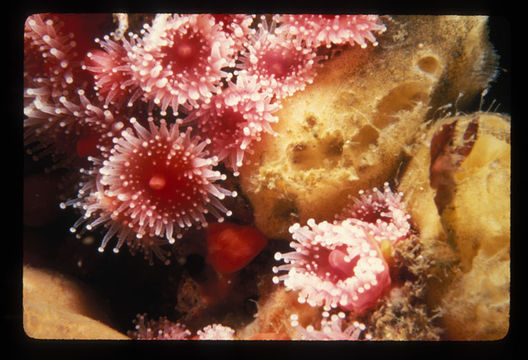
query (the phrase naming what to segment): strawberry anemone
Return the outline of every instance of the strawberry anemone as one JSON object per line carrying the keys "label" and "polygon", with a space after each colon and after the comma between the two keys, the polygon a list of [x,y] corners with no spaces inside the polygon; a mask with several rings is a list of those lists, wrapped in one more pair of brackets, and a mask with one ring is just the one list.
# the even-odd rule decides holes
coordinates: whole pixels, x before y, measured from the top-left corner
{"label": "strawberry anemone", "polygon": [[235,330],[221,324],[211,324],[196,332],[193,337],[191,331],[187,329],[184,324],[171,322],[164,316],[159,318],[158,320],[148,319],[146,314],[138,314],[134,320],[135,330],[127,332],[131,338],[138,340],[234,340]]}
{"label": "strawberry anemone", "polygon": [[212,15],[216,22],[221,25],[223,31],[233,38],[237,40],[245,41],[256,34],[256,30],[251,27],[257,15],[243,14],[212,14]]}
{"label": "strawberry anemone", "polygon": [[31,155],[37,160],[49,155],[53,158],[54,164],[51,169],[62,167],[73,167],[88,156],[98,156],[102,149],[111,147],[113,138],[124,126],[121,116],[108,109],[104,109],[94,96],[87,93],[82,89],[56,97],[51,95],[52,88],[46,82],[42,82],[40,88],[27,88],[25,92],[26,97],[31,99],[24,108],[24,142],[27,148],[26,152]]}
{"label": "strawberry anemone", "polygon": [[305,227],[297,223],[291,226],[289,230],[294,240],[290,245],[295,251],[275,254],[275,260],[284,260],[285,264],[273,267],[273,272],[278,273],[284,270],[288,273],[272,278],[275,283],[282,281],[287,288],[299,291],[299,302],[306,302],[312,306],[324,306],[327,310],[338,307],[361,314],[375,306],[378,300],[391,285],[389,269],[385,256],[389,256],[392,248],[399,241],[409,236],[411,230],[409,221],[410,217],[405,211],[401,193],[396,194],[391,191],[389,184],[385,182],[383,192],[375,188],[366,192],[360,190],[360,198],[353,198],[353,202],[337,215],[334,223],[322,222],[317,225],[313,219],[309,219]]}
{"label": "strawberry anemone", "polygon": [[[365,325],[357,321],[353,321],[350,325],[343,329],[343,323],[346,316],[344,312],[330,315],[327,311],[322,312],[322,317],[319,330],[316,330],[313,325],[309,325],[305,328],[299,324],[297,314],[292,314],[290,317],[291,326],[296,329],[301,336],[302,340],[326,341],[331,340],[345,340],[350,341],[359,340],[362,332],[366,329]],[[368,334],[364,336],[367,341],[372,337]]]}
{"label": "strawberry anemone", "polygon": [[208,325],[201,330],[197,330],[197,338],[200,340],[234,340],[234,336],[235,332],[232,328],[218,324],[212,324]]}
{"label": "strawberry anemone", "polygon": [[403,193],[396,193],[392,192],[388,182],[384,182],[383,191],[376,188],[367,191],[361,190],[359,192],[360,198],[352,197],[350,205],[346,207],[335,219],[342,220],[349,218],[359,226],[362,226],[368,233],[372,237],[380,243],[384,240],[389,240],[392,246],[409,235],[411,229],[409,221],[410,216],[405,209],[405,205],[402,201]]}
{"label": "strawberry anemone", "polygon": [[102,50],[98,49],[94,49],[87,53],[83,68],[89,71],[93,76],[95,84],[94,88],[106,107],[111,103],[119,107],[126,102],[128,107],[132,107],[135,101],[143,95],[142,91],[133,77],[133,74],[128,56],[133,52],[132,48],[135,44],[136,35],[130,34],[130,41],[123,36],[120,40],[120,42],[112,40],[110,36],[105,35],[103,39],[96,38],[94,41],[99,44]]}
{"label": "strawberry anemone", "polygon": [[75,59],[77,58],[76,44],[73,33],[65,33],[61,31],[64,25],[57,17],[53,17],[45,14],[36,14],[28,17],[25,23],[24,32],[24,78],[25,88],[29,87],[34,78],[46,77],[53,86],[53,90],[61,92],[66,87],[73,83],[73,73],[76,69]]}
{"label": "strawberry anemone", "polygon": [[[101,184],[101,176],[98,170],[103,163],[99,159],[89,157],[98,167],[89,170],[81,169],[81,173],[89,179],[85,182],[80,182],[80,187],[77,198],[61,203],[60,206],[64,210],[68,205],[83,211],[83,215],[70,227],[70,231],[80,238],[84,235],[85,231],[92,231],[101,225],[106,228],[106,232],[102,239],[101,244],[98,250],[102,253],[109,241],[116,235],[118,242],[113,251],[117,254],[124,243],[126,244],[131,254],[135,255],[138,252],[142,252],[150,265],[154,264],[154,256],[166,264],[170,264],[170,251],[166,250],[162,248],[167,242],[156,236],[137,236],[133,229],[133,225],[124,217],[120,215],[118,211],[119,207],[122,203],[116,196],[109,196]],[[79,228],[84,224],[84,228]]]}
{"label": "strawberry anemone", "polygon": [[[112,138],[123,126],[120,116],[112,109],[104,108],[90,88],[91,84],[90,74],[83,70],[81,65],[82,53],[86,47],[87,38],[91,32],[81,25],[77,30],[67,15],[59,17],[43,14],[31,15],[26,21],[24,32],[24,49],[25,53],[24,70],[24,142],[28,151],[36,160],[50,155],[55,164],[50,168],[69,167],[90,155],[98,155],[101,147],[109,146]],[[75,33],[68,30],[76,29]]]}
{"label": "strawberry anemone", "polygon": [[278,118],[273,114],[281,107],[278,103],[271,100],[271,96],[262,91],[255,78],[238,78],[236,84],[230,82],[228,88],[212,98],[210,103],[202,104],[199,109],[191,112],[184,120],[185,124],[192,123],[200,137],[210,139],[211,143],[210,148],[220,161],[224,162],[228,168],[234,171],[234,176],[238,175],[238,168],[242,166],[245,153],[253,142],[261,140],[262,133],[274,134],[270,124],[278,122]]}
{"label": "strawberry anemone", "polygon": [[330,47],[332,44],[341,45],[347,44],[352,45],[356,43],[363,48],[367,48],[367,40],[376,47],[377,43],[373,32],[381,33],[385,31],[386,27],[380,21],[378,15],[326,15],[304,14],[286,14],[280,15],[277,19],[279,25],[275,31],[280,34],[289,34],[304,42],[307,46],[316,47],[324,45]]}
{"label": "strawberry anemone", "polygon": [[269,30],[264,21],[258,32],[249,42],[246,49],[241,54],[239,58],[241,63],[237,65],[239,71],[235,72],[239,77],[251,76],[255,78],[265,91],[279,99],[289,96],[302,89],[308,84],[312,83],[316,73],[316,69],[323,57],[317,55],[312,48],[303,46],[300,42],[286,34],[276,34]]}
{"label": "strawberry anemone", "polygon": [[133,52],[129,57],[134,78],[145,93],[145,97],[161,107],[162,116],[169,106],[176,115],[181,104],[186,110],[198,106],[199,101],[207,101],[216,93],[220,92],[222,79],[228,78],[232,75],[223,68],[234,66],[236,49],[235,41],[226,34],[212,16],[207,14],[179,15],[158,14],[155,18],[151,26],[146,24],[142,31],[143,35],[132,48]]}
{"label": "strawberry anemone", "polygon": [[275,257],[276,261],[283,260],[286,264],[272,267],[274,274],[286,270],[286,274],[273,277],[273,282],[277,284],[282,280],[287,289],[299,291],[298,298],[299,303],[307,303],[311,306],[323,306],[328,310],[339,307],[360,314],[370,309],[376,304],[378,299],[391,284],[389,269],[377,242],[366,234],[363,228],[356,225],[349,219],[331,224],[325,221],[318,224],[313,219],[309,219],[306,226],[301,226],[297,223],[291,226],[289,230],[294,240],[290,245],[295,251],[284,253],[276,252]]}
{"label": "strawberry anemone", "polygon": [[152,238],[164,238],[171,244],[175,242],[174,235],[181,239],[183,230],[194,225],[202,228],[208,225],[204,214],[211,213],[221,223],[224,219],[223,215],[231,216],[231,212],[219,201],[228,196],[237,196],[236,192],[227,190],[215,183],[219,180],[225,180],[226,176],[212,169],[217,163],[217,157],[208,157],[208,153],[204,149],[210,141],[200,141],[199,137],[190,138],[191,128],[184,133],[179,131],[177,123],[168,127],[163,118],[159,127],[150,116],[148,131],[134,117],[130,121],[134,128],[125,129],[119,138],[114,138],[115,145],[109,152],[107,158],[103,160],[91,158],[95,166],[88,174],[96,177],[97,181],[89,181],[80,189],[78,198],[62,204],[63,208],[69,205],[85,210],[84,214],[71,229],[74,233],[79,225],[85,223],[88,230],[105,223],[108,229],[98,250],[102,252],[111,238],[117,234],[118,241],[113,252],[117,252],[125,242],[133,247],[148,247],[157,243]]}
{"label": "strawberry anemone", "polygon": [[39,75],[49,78],[51,82],[58,86],[56,89],[70,85],[74,82],[90,81],[88,74],[79,73],[80,64],[88,49],[92,46],[93,38],[102,34],[103,30],[111,21],[109,14],[83,14],[83,16],[73,16],[66,14],[35,14],[29,16],[26,20],[24,28],[24,80],[31,80]]}
{"label": "strawberry anemone", "polygon": [[157,320],[147,319],[146,314],[138,314],[133,321],[135,328],[136,329],[127,333],[132,338],[138,340],[185,340],[191,336],[190,330],[186,329],[185,325],[178,323],[174,323],[170,321],[165,317],[161,317]]}

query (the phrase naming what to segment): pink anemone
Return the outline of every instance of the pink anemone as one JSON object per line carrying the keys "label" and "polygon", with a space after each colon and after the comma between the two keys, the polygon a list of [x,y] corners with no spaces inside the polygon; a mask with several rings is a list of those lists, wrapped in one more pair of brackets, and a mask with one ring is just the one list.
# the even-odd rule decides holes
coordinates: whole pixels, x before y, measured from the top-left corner
{"label": "pink anemone", "polygon": [[251,40],[247,46],[247,50],[243,51],[239,59],[242,63],[236,66],[241,70],[235,73],[240,77],[256,77],[257,81],[265,91],[279,99],[289,96],[298,91],[304,89],[306,85],[312,83],[316,75],[316,70],[323,57],[317,55],[312,48],[302,46],[301,42],[291,37],[287,34],[276,34],[269,30],[264,21],[259,31]]}
{"label": "pink anemone", "polygon": [[[352,341],[359,340],[361,333],[366,329],[365,325],[357,321],[353,321],[350,325],[343,329],[343,322],[346,317],[345,313],[341,312],[331,315],[326,311],[324,311],[319,330],[316,330],[313,325],[309,325],[305,328],[299,325],[297,313],[290,316],[291,325],[296,329],[301,336],[302,340],[314,340],[318,341],[339,340],[343,340]],[[371,336],[367,334],[364,338],[368,340]]]}
{"label": "pink anemone", "polygon": [[300,303],[307,303],[312,306],[323,306],[327,309],[339,307],[343,309],[361,313],[373,307],[381,296],[391,283],[388,265],[382,255],[378,243],[369,236],[362,227],[356,225],[349,219],[332,224],[325,221],[318,224],[312,219],[308,219],[307,226],[301,226],[297,223],[291,226],[289,230],[294,240],[290,244],[294,251],[286,253],[275,253],[275,260],[283,260],[286,264],[274,267],[273,272],[277,273],[283,271],[287,273],[273,277],[274,283],[284,282],[285,287],[299,292],[298,299]]}
{"label": "pink anemone", "polygon": [[89,230],[100,224],[107,224],[109,228],[104,237],[99,250],[103,251],[110,239],[117,234],[118,241],[113,252],[117,252],[124,243],[134,243],[146,237],[164,237],[170,244],[175,242],[174,235],[181,239],[183,230],[194,225],[207,227],[207,221],[204,215],[211,212],[219,222],[224,220],[223,214],[230,216],[231,212],[219,201],[228,196],[237,196],[236,192],[232,192],[221,187],[215,182],[226,179],[225,175],[211,168],[217,163],[216,157],[208,157],[208,153],[204,151],[209,141],[200,141],[199,137],[190,138],[190,128],[184,133],[180,133],[177,125],[168,126],[163,119],[159,128],[155,125],[153,119],[149,118],[150,131],[140,125],[133,117],[131,121],[134,131],[130,128],[125,129],[119,138],[114,139],[114,146],[105,160],[91,159],[96,167],[88,174],[96,177],[96,181],[87,182],[81,189],[78,198],[64,203],[62,207],[70,205],[83,209],[85,213],[72,228],[73,233],[84,222]]}
{"label": "pink anemone", "polygon": [[230,82],[228,88],[222,91],[222,93],[212,98],[210,103],[205,103],[198,109],[190,113],[183,122],[194,124],[198,135],[211,141],[210,148],[220,161],[224,161],[228,168],[233,170],[236,176],[239,168],[243,165],[244,155],[253,142],[260,141],[263,133],[275,134],[270,125],[279,121],[274,114],[280,107],[279,103],[271,101],[271,96],[261,91],[260,87],[255,78],[245,78],[237,78],[236,84]]}
{"label": "pink anemone", "polygon": [[163,113],[170,106],[176,115],[180,105],[189,110],[198,106],[199,102],[206,102],[221,89],[221,80],[230,78],[231,74],[224,69],[235,65],[236,42],[226,34],[212,16],[207,14],[179,15],[160,14],[155,17],[151,26],[145,25],[143,36],[133,48],[133,53],[130,59],[134,78],[145,93],[145,97],[160,106]]}
{"label": "pink anemone", "polygon": [[277,20],[279,24],[276,31],[280,34],[290,34],[303,41],[309,46],[316,47],[323,45],[330,47],[333,44],[341,45],[348,44],[352,45],[356,43],[363,48],[367,47],[367,40],[375,46],[378,44],[373,33],[382,33],[387,29],[380,21],[379,16],[375,15],[314,15],[310,14],[300,15],[295,14],[293,15],[280,15]]}

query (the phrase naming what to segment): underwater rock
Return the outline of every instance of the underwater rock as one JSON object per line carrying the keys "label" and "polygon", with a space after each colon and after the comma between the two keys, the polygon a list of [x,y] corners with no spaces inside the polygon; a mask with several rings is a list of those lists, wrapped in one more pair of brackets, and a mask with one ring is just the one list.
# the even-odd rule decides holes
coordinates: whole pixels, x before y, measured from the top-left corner
{"label": "underwater rock", "polygon": [[29,337],[39,339],[127,339],[129,338],[108,326],[109,320],[107,315],[101,310],[102,304],[95,296],[93,292],[81,284],[61,274],[52,271],[23,266],[23,323],[25,332]]}
{"label": "underwater rock", "polygon": [[399,190],[404,192],[408,210],[420,234],[420,240],[424,248],[423,255],[430,261],[428,287],[428,303],[430,307],[439,307],[443,315],[441,319],[448,339],[490,340],[503,338],[508,331],[510,298],[510,188],[511,168],[510,117],[500,114],[479,112],[473,114],[456,116],[442,119],[432,125],[416,148],[414,155],[401,179]]}

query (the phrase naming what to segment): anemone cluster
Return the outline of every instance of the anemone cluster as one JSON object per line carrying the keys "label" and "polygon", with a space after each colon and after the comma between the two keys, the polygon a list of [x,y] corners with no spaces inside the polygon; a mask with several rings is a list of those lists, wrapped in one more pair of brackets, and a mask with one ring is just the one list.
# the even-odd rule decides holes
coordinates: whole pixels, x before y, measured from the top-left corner
{"label": "anemone cluster", "polygon": [[[339,16],[289,15],[260,16],[241,14],[159,14],[137,31],[123,34],[121,23],[115,33],[97,26],[105,21],[102,15],[35,14],[28,17],[24,31],[24,139],[26,150],[36,160],[51,159],[49,170],[64,168],[78,173],[76,194],[64,194],[70,199],[61,203],[62,208],[73,207],[82,215],[69,230],[78,234],[101,227],[105,229],[99,250],[103,251],[114,238],[117,242],[113,249],[117,253],[125,244],[131,252],[142,251],[152,262],[152,254],[168,263],[168,254],[161,246],[175,243],[189,228],[206,228],[209,222],[222,222],[233,213],[224,203],[225,197],[237,197],[237,192],[223,184],[229,173],[236,177],[244,163],[244,155],[266,134],[272,135],[282,100],[310,84],[327,58],[324,49],[334,46],[377,45],[374,34],[386,31],[378,16],[354,15]],[[324,305],[326,310],[339,306],[358,312],[371,305],[390,282],[382,250],[384,240],[393,244],[409,234],[408,218],[401,210],[399,199],[387,186],[383,193],[375,190],[344,211],[344,215],[335,224],[307,222],[311,229],[295,224],[291,229],[295,252],[276,255],[290,264],[278,266],[275,271],[288,271],[274,281],[282,280],[287,287],[301,291],[299,299],[315,305]],[[134,338],[187,338],[191,334],[181,325],[174,325],[163,319],[156,323],[145,323],[144,317],[139,317]],[[233,330],[214,324],[198,332],[198,338],[232,338]],[[336,332],[340,325],[341,313],[323,321],[321,333]],[[344,330],[349,338],[356,338],[363,327],[357,324]],[[266,243],[258,240],[258,252]]]}
{"label": "anemone cluster", "polygon": [[[54,160],[53,167],[82,168],[83,175],[77,197],[62,204],[77,207],[84,215],[72,228],[74,232],[83,223],[89,231],[101,224],[108,228],[100,248],[101,252],[112,237],[117,237],[116,252],[125,243],[141,242],[140,247],[147,247],[153,237],[165,238],[171,244],[187,227],[208,225],[204,215],[210,213],[220,222],[232,213],[220,203],[225,196],[236,196],[236,192],[224,189],[219,184],[226,177],[216,169],[219,162],[236,174],[253,142],[259,141],[264,133],[274,133],[270,125],[279,120],[274,114],[280,107],[280,99],[301,89],[315,78],[317,66],[325,59],[317,53],[318,46],[347,42],[364,44],[366,39],[376,44],[372,33],[385,30],[376,16],[334,16],[335,20],[348,21],[348,31],[356,36],[326,36],[333,28],[325,23],[330,20],[299,15],[297,24],[288,16],[281,22],[281,16],[259,17],[254,15],[158,14],[137,33],[130,32],[117,40],[114,32],[100,37],[86,25],[98,19],[96,15],[67,15],[37,14],[27,18],[24,34],[25,55],[24,70],[24,137],[27,150],[38,159],[50,154]],[[311,23],[312,32],[275,31],[283,26],[303,28]],[[324,40],[316,40],[324,30]]]}

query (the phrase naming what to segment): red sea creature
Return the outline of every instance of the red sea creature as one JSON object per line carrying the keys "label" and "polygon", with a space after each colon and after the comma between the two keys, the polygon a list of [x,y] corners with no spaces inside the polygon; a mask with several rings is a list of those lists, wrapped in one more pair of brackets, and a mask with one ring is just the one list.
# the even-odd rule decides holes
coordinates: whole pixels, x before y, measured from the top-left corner
{"label": "red sea creature", "polygon": [[264,20],[258,33],[253,37],[247,46],[247,50],[243,51],[240,57],[241,64],[237,65],[239,71],[234,74],[240,77],[250,76],[255,78],[265,91],[279,99],[289,96],[295,92],[303,89],[308,84],[312,83],[315,77],[317,67],[323,58],[315,53],[314,49],[302,46],[300,41],[294,39],[286,34],[276,34],[272,32],[273,26],[269,30]]}
{"label": "red sea creature", "polygon": [[52,85],[54,91],[59,91],[73,83],[73,73],[76,69],[75,59],[79,56],[76,50],[76,44],[73,34],[62,32],[63,23],[56,17],[44,14],[37,14],[31,16],[26,19],[24,31],[24,50],[25,54],[24,63],[24,74],[25,88],[36,77],[47,77]]}
{"label": "red sea creature", "polygon": [[245,14],[212,14],[216,22],[222,26],[222,30],[235,39],[241,41],[245,41],[251,37],[256,33],[255,29],[251,27],[256,17],[255,15]]}
{"label": "red sea creature", "polygon": [[[38,14],[28,17],[25,25],[24,38],[24,48],[25,54],[24,71],[24,141],[27,147],[27,151],[38,159],[50,154],[55,162],[54,168],[70,166],[80,158],[99,154],[98,147],[108,145],[115,133],[124,126],[117,113],[103,107],[90,89],[92,85],[89,73],[82,71],[80,50],[77,41],[86,42],[84,31],[64,32],[65,28],[63,21],[71,25],[71,21],[65,14],[59,18],[51,15]],[[78,34],[82,35],[80,40]]]}
{"label": "red sea creature", "polygon": [[236,272],[246,266],[254,257],[260,253],[267,243],[267,238],[255,228],[250,226],[244,226],[227,223],[210,223],[207,229],[207,245],[208,253],[206,261],[211,264],[216,271],[225,274]]}
{"label": "red sea creature", "polygon": [[111,103],[119,106],[126,102],[128,107],[132,107],[135,101],[143,95],[143,93],[134,78],[129,57],[133,52],[132,48],[135,44],[135,39],[138,37],[131,34],[130,42],[123,36],[119,42],[112,40],[110,36],[105,35],[102,41],[98,37],[94,41],[99,44],[102,49],[91,50],[87,54],[83,68],[89,71],[93,74],[95,85],[94,89],[104,101],[105,106]]}
{"label": "red sea creature", "polygon": [[96,175],[97,180],[88,182],[81,188],[79,198],[65,203],[63,207],[70,205],[83,209],[86,213],[72,228],[73,232],[81,224],[92,218],[96,218],[86,226],[92,228],[100,224],[110,222],[109,229],[104,237],[99,251],[103,251],[109,240],[117,233],[118,243],[114,249],[115,253],[126,242],[147,237],[163,237],[170,243],[175,242],[174,235],[179,238],[183,229],[194,226],[208,226],[204,214],[211,213],[220,221],[224,220],[223,214],[230,216],[231,212],[222,205],[221,200],[227,196],[237,196],[236,192],[232,192],[219,186],[216,181],[225,179],[225,175],[211,168],[217,163],[216,157],[208,157],[204,149],[208,143],[197,137],[190,138],[190,128],[182,134],[175,123],[169,127],[162,118],[160,127],[155,125],[153,119],[149,118],[149,131],[132,118],[131,122],[135,131],[130,128],[125,129],[119,138],[114,138],[115,146],[110,150],[108,158],[104,160],[91,159],[96,167],[89,175]]}
{"label": "red sea creature", "polygon": [[[353,321],[352,324],[342,330],[342,323],[346,316],[345,313],[341,312],[331,315],[325,311],[323,314],[323,318],[321,321],[320,329],[316,330],[311,324],[305,328],[298,323],[298,316],[294,314],[290,316],[291,325],[298,331],[302,338],[302,340],[321,340],[325,341],[330,340],[346,340],[351,341],[358,340],[362,332],[366,329],[365,325],[357,321]],[[368,340],[371,336],[367,334],[364,338]]]}
{"label": "red sea creature", "polygon": [[81,71],[81,63],[88,49],[93,46],[93,39],[101,34],[106,24],[111,22],[111,14],[84,14],[80,15],[60,14],[33,14],[26,19],[24,30],[24,73],[25,81],[40,76],[47,77],[51,82],[58,86],[55,90],[66,87],[74,82],[90,81],[90,77]]}
{"label": "red sea creature", "polygon": [[170,321],[165,317],[160,317],[157,321],[153,320],[146,320],[146,314],[138,314],[134,320],[135,327],[135,331],[129,331],[128,334],[131,338],[138,340],[186,340],[191,336],[191,332],[183,325],[179,323],[174,323]]}
{"label": "red sea creature", "polygon": [[[122,202],[115,196],[108,196],[100,182],[101,178],[97,171],[103,163],[99,160],[91,157],[90,160],[97,164],[95,169],[87,170],[81,168],[81,173],[89,179],[85,182],[81,182],[77,198],[61,203],[60,207],[64,209],[69,206],[79,209],[84,213],[69,229],[79,238],[84,234],[85,230],[91,231],[102,225],[108,229],[102,239],[99,251],[103,252],[108,242],[116,235],[118,242],[113,251],[117,254],[122,246],[125,242],[132,255],[139,251],[143,252],[145,259],[149,261],[149,264],[153,265],[153,254],[167,265],[170,263],[169,257],[170,252],[161,248],[167,241],[155,236],[137,236],[131,223],[124,217],[119,215],[118,209]],[[78,229],[82,224],[86,224],[84,229]]]}
{"label": "red sea creature", "polygon": [[121,116],[116,116],[112,111],[103,108],[96,98],[87,94],[83,89],[69,89],[67,95],[56,96],[52,95],[53,90],[49,83],[43,81],[38,88],[26,88],[25,95],[28,103],[24,108],[24,141],[27,147],[27,152],[37,160],[50,154],[55,162],[53,168],[64,167],[70,167],[80,159],[84,159],[89,156],[96,156],[100,154],[101,147],[110,147],[112,139],[124,126]]}
{"label": "red sea creature", "polygon": [[197,330],[197,336],[198,340],[234,340],[234,336],[235,332],[232,328],[218,324],[211,324],[213,325],[208,325],[201,330]]}
{"label": "red sea creature", "polygon": [[294,240],[290,245],[295,251],[284,253],[275,253],[275,260],[283,260],[287,263],[273,268],[273,272],[287,271],[287,273],[273,278],[274,283],[284,282],[286,288],[299,291],[298,298],[300,303],[307,303],[312,306],[323,306],[328,309],[339,307],[343,309],[353,311],[359,314],[373,307],[378,299],[391,284],[389,269],[377,242],[369,236],[363,227],[357,225],[349,219],[332,224],[324,221],[317,225],[313,219],[309,219],[306,226],[301,226],[297,223],[291,226],[289,230]]}
{"label": "red sea creature", "polygon": [[410,232],[410,216],[405,210],[405,205],[402,201],[403,193],[393,193],[389,185],[386,181],[382,192],[376,187],[368,191],[361,190],[359,198],[352,198],[352,203],[343,210],[340,215],[336,216],[337,220],[350,219],[359,226],[364,227],[370,236],[380,243],[384,240],[389,240],[393,247],[398,241],[407,237]]}
{"label": "red sea creature", "polygon": [[179,105],[189,110],[197,106],[201,102],[207,102],[216,93],[220,92],[222,79],[229,79],[232,75],[223,68],[234,66],[237,48],[234,40],[227,35],[211,15],[204,14],[182,15],[159,14],[155,18],[151,26],[145,25],[142,36],[133,48],[133,54],[129,55],[133,76],[145,93],[145,97],[161,107],[162,115],[170,105],[174,114],[177,114]]}
{"label": "red sea creature", "polygon": [[260,86],[256,83],[254,78],[238,78],[236,84],[230,82],[228,88],[212,98],[210,103],[205,103],[198,109],[190,113],[184,121],[185,124],[192,123],[200,136],[211,140],[210,150],[233,171],[235,176],[238,175],[238,168],[242,166],[244,155],[248,148],[253,142],[261,140],[262,133],[274,134],[270,124],[278,122],[278,118],[273,115],[280,107],[279,103],[271,102],[271,96],[262,92]]}
{"label": "red sea creature", "polygon": [[[79,70],[75,60],[77,56],[76,45],[72,34],[66,34],[60,31],[64,24],[58,18],[43,14],[37,14],[27,18],[24,30],[24,104],[24,142],[27,147],[27,151],[37,159],[50,154],[55,156],[62,155],[67,151],[57,150],[56,141],[69,132],[75,120],[62,114],[61,99],[66,99],[65,95],[74,81],[74,74]],[[66,144],[71,145],[70,139],[67,139]],[[65,146],[70,150],[71,146]]]}
{"label": "red sea creature", "polygon": [[220,324],[213,324],[205,326],[202,330],[198,330],[193,337],[190,330],[186,329],[185,325],[170,321],[165,317],[161,317],[157,320],[147,320],[146,314],[138,314],[134,320],[135,330],[127,332],[130,337],[137,340],[234,340],[234,335],[235,331],[231,328]]}
{"label": "red sea creature", "polygon": [[61,31],[72,36],[76,44],[76,51],[78,55],[78,60],[82,61],[86,54],[94,45],[94,39],[102,36],[110,30],[114,26],[113,21],[112,14],[108,13],[78,13],[74,14],[62,13],[60,14],[53,14],[53,16],[59,19],[62,25]]}
{"label": "red sea creature", "polygon": [[[27,88],[25,92],[27,98],[31,97],[29,104],[24,107],[24,114],[26,118],[24,121],[24,142],[27,147],[26,151],[37,160],[49,154],[58,159],[65,155],[76,151],[77,147],[76,143],[80,135],[81,127],[76,118],[71,116],[71,110],[78,108],[73,112],[78,115],[87,114],[88,109],[83,109],[78,105],[71,102],[64,96],[60,97],[57,102],[46,96],[33,96],[38,90],[47,91],[42,88],[41,89]],[[79,157],[84,155],[94,149],[90,146],[91,150],[87,151],[87,147],[81,145],[79,149]],[[94,134],[99,129],[94,127]]]}
{"label": "red sea creature", "polygon": [[289,34],[305,42],[308,46],[317,47],[323,45],[329,47],[333,44],[340,45],[357,43],[363,48],[367,47],[366,39],[376,47],[377,43],[373,32],[381,33],[385,31],[386,27],[380,23],[379,16],[375,15],[340,15],[289,14],[285,15],[280,15],[277,20],[279,24],[276,31],[280,34]]}

